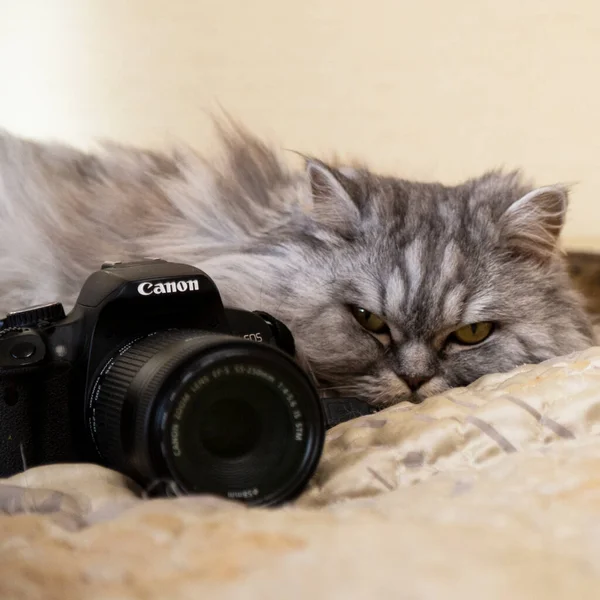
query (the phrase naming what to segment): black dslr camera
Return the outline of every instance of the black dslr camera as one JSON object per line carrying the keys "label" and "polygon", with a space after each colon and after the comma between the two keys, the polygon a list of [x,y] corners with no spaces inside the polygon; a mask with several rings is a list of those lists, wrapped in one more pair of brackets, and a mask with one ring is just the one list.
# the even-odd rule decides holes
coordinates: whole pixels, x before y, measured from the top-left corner
{"label": "black dslr camera", "polygon": [[64,462],[90,462],[102,464],[128,475],[158,496],[208,492],[255,505],[276,505],[294,498],[303,490],[320,460],[326,429],[337,422],[372,411],[352,399],[322,401],[308,376],[294,360],[294,339],[285,325],[267,314],[224,307],[217,287],[206,273],[191,266],[157,259],[125,263],[106,263],[85,281],[73,309],[66,315],[60,302],[34,307],[7,314],[0,329],[0,477],[6,477],[36,465]]}

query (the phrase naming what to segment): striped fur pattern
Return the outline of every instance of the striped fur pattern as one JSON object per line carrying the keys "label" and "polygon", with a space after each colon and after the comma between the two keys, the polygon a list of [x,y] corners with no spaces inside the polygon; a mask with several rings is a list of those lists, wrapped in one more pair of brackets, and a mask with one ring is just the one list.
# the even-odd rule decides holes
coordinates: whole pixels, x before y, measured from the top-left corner
{"label": "striped fur pattern", "polygon": [[[523,182],[518,173],[491,172],[455,186],[411,181],[375,174],[364,167],[332,165],[307,157],[305,169],[292,170],[277,152],[236,125],[218,127],[223,153],[207,158],[187,148],[161,154],[123,146],[108,146],[92,154],[61,145],[28,141],[6,133],[0,135],[0,308],[2,312],[56,299],[71,307],[86,277],[105,260],[122,260],[153,256],[195,264],[214,278],[227,305],[268,311],[289,324],[305,362],[327,393],[359,394],[380,406],[405,400],[418,401],[451,387],[465,385],[482,376],[585,348],[595,341],[579,295],[573,289],[557,244],[568,203],[568,191],[558,185],[537,189]],[[448,335],[460,325],[489,320],[497,324],[491,336],[476,346],[465,346],[452,342]],[[348,307],[355,304],[381,316],[390,328],[383,334],[372,334],[361,327]],[[413,391],[406,382],[412,378],[426,381]]]}

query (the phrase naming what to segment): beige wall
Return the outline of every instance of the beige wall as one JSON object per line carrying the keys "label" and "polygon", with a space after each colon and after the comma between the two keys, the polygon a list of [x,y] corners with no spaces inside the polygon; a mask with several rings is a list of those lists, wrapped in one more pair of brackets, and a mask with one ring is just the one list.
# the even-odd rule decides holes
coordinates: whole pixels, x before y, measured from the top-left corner
{"label": "beige wall", "polygon": [[600,4],[595,0],[412,0],[303,0],[299,3],[282,0],[0,0],[0,126],[29,136],[59,138],[85,146],[100,136],[154,146],[182,139],[203,149],[211,146],[209,112],[223,107],[262,134],[291,149],[363,157],[373,166],[405,176],[453,182],[495,166],[521,167],[541,184],[559,181],[577,182],[565,236],[568,245],[600,247]]}

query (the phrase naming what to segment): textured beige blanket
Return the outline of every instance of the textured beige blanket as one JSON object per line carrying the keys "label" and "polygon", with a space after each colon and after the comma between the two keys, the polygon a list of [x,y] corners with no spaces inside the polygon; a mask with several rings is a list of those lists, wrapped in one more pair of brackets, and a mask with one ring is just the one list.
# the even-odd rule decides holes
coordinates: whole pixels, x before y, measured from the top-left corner
{"label": "textured beige blanket", "polygon": [[330,433],[322,463],[308,491],[292,506],[276,509],[249,509],[214,497],[143,501],[136,489],[116,473],[90,465],[56,466],[33,469],[1,483],[0,493],[0,571],[0,598],[73,600],[186,599],[386,599],[599,599],[600,595],[600,346],[579,354],[483,378],[471,386],[438,396],[419,406],[400,406],[335,427]]}

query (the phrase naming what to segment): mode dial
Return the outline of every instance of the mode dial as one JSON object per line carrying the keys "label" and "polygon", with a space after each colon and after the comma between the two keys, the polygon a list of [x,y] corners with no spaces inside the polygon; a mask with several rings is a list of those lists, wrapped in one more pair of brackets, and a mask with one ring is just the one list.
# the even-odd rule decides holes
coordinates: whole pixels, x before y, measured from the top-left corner
{"label": "mode dial", "polygon": [[41,322],[56,322],[66,317],[62,303],[50,303],[48,304],[40,305],[9,313],[4,320],[4,327],[26,327],[35,326]]}

